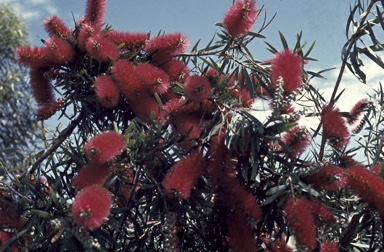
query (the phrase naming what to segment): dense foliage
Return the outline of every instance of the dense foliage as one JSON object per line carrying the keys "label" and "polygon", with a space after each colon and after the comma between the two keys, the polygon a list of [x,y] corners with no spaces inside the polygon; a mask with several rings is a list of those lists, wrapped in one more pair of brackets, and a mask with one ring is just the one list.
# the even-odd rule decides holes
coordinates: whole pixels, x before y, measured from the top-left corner
{"label": "dense foliage", "polygon": [[[256,60],[247,48],[253,41],[266,38],[261,34],[269,22],[258,24],[259,32],[250,31],[263,10],[257,10],[254,0],[236,0],[224,15],[221,30],[203,49],[196,43],[187,54],[188,40],[180,33],[151,35],[114,30],[104,23],[105,0],[88,0],[84,17],[76,22],[74,30],[70,30],[57,16],[47,18],[43,25],[49,36],[42,47],[23,46],[16,50],[19,63],[30,68],[30,82],[38,107],[36,114],[42,121],[56,114],[68,120],[68,126],[58,131],[45,152],[36,155],[28,169],[22,172],[8,172],[12,184],[1,191],[1,243],[4,249],[40,251],[292,251],[374,251],[383,249],[384,184],[382,168],[383,122],[382,109],[383,89],[361,101],[354,101],[349,112],[339,111],[337,101],[343,92],[338,91],[346,66],[363,82],[366,78],[361,69],[362,53],[382,67],[382,63],[377,53],[384,48],[375,34],[384,28],[382,1],[357,1],[348,19],[347,32],[348,40],[343,51],[340,74],[329,102],[311,83],[311,79],[321,77],[321,73],[307,71],[304,67],[306,62],[313,60],[309,55],[314,45],[302,43],[302,33],[298,34],[296,44],[290,47],[281,33],[282,48],[266,43],[272,55],[269,61]],[[255,101],[269,105],[266,118],[259,117],[252,108]],[[308,128],[300,123],[301,116],[318,118],[318,128]],[[354,136],[358,133],[366,138],[356,146]],[[356,160],[355,155],[363,155],[365,160]]]}
{"label": "dense foliage", "polygon": [[26,158],[28,158],[28,154],[31,150],[36,149],[38,142],[35,138],[34,133],[36,129],[37,122],[34,113],[34,100],[31,94],[27,79],[28,75],[27,71],[19,66],[16,62],[15,53],[15,49],[20,46],[25,46],[27,43],[26,28],[20,19],[9,6],[1,3],[0,8],[0,102],[2,105],[0,109],[0,130],[1,134],[0,143],[0,158],[9,165],[11,165],[15,168],[22,167]]}

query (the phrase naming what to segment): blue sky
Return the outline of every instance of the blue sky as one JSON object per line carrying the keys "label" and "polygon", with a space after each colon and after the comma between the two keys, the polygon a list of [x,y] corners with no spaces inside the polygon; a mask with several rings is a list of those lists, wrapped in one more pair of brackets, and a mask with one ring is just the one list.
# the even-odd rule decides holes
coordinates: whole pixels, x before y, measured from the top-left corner
{"label": "blue sky", "polygon": [[[266,11],[268,21],[277,12],[276,18],[268,28],[262,32],[267,41],[279,49],[282,48],[277,31],[283,32],[289,44],[293,46],[296,40],[296,34],[303,30],[303,40],[310,44],[316,40],[316,45],[311,56],[320,60],[306,65],[306,69],[311,71],[340,66],[340,55],[341,49],[346,40],[345,31],[345,24],[349,13],[350,1],[343,0],[257,0],[257,8],[265,7],[252,31],[259,31]],[[193,45],[198,39],[202,39],[201,46],[205,45],[220,28],[213,24],[222,21],[223,15],[232,3],[233,0],[108,0],[105,20],[117,30],[150,32],[155,35],[161,30],[168,33],[178,31],[186,35]],[[58,15],[69,27],[73,28],[72,12],[76,20],[84,15],[85,1],[73,0],[0,0],[0,2],[6,2],[15,8],[25,20],[27,24],[32,43],[41,45],[40,39],[46,39],[47,36],[41,25],[44,19],[50,15]],[[346,74],[342,87],[348,87],[349,94],[344,97],[345,101],[341,100],[340,107],[344,107],[349,111],[351,97],[361,98],[369,88],[358,82],[352,75]],[[272,55],[266,49],[265,41],[261,39],[251,44],[250,48],[256,59],[261,60],[269,59]],[[365,69],[368,73],[368,81],[377,87],[378,81],[383,81],[382,69],[377,68],[372,64],[368,64]],[[338,71],[326,73],[327,80],[317,80],[315,84],[328,94],[335,81]]]}
{"label": "blue sky", "polygon": [[[209,41],[218,29],[214,24],[221,21],[224,13],[231,4],[233,0],[196,0],[192,1],[184,0],[108,0],[105,20],[117,30],[138,31],[151,31],[154,35],[160,30],[167,32],[182,31],[190,40],[192,45],[199,39],[202,39],[202,46]],[[340,1],[266,0],[260,0],[256,2],[258,8],[264,7],[268,20],[277,12],[275,20],[262,34],[267,36],[267,41],[279,47],[278,30],[282,31],[290,44],[294,44],[296,34],[302,30],[304,40],[310,43],[316,40],[317,44],[312,56],[320,60],[314,65],[319,68],[336,63],[340,58],[340,50],[345,40],[344,27],[349,11],[349,0]],[[40,40],[47,37],[41,25],[46,16],[55,14],[65,21],[68,26],[73,27],[72,12],[76,19],[83,15],[86,1],[72,0],[0,0],[0,2],[7,2],[15,8],[27,22],[32,42],[38,45]],[[265,49],[265,44],[260,40],[253,44],[253,50],[262,60],[272,56]],[[257,32],[262,23],[265,12],[262,13],[253,30]]]}

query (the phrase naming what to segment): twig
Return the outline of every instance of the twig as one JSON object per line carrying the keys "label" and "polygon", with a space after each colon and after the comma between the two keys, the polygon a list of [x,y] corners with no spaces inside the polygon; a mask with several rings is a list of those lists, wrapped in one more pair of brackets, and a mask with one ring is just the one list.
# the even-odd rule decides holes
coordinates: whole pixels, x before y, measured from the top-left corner
{"label": "twig", "polygon": [[[348,57],[352,49],[352,48],[357,41],[359,37],[355,35],[360,33],[363,28],[364,24],[369,13],[376,1],[371,1],[369,5],[366,10],[365,14],[360,21],[358,28],[354,34],[352,36],[348,46],[344,53],[344,58],[343,58],[341,67],[337,78],[329,104],[332,106],[335,102],[336,95],[342,79],[346,65]],[[323,158],[326,140],[326,138],[323,133],[320,149],[319,156],[319,161],[321,162]],[[320,122],[319,127],[321,127],[322,122]]]}
{"label": "twig", "polygon": [[75,120],[71,121],[71,122],[66,129],[62,131],[58,138],[57,138],[55,143],[37,159],[32,165],[28,172],[33,173],[40,164],[49,156],[54,153],[57,149],[71,134],[76,127],[80,122],[81,121],[83,116],[83,112],[81,112]]}

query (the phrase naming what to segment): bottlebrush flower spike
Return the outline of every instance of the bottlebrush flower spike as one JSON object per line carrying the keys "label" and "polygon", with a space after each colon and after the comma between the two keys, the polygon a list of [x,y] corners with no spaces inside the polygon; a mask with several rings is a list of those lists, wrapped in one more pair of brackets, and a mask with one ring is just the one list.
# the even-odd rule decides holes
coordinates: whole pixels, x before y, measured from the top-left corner
{"label": "bottlebrush flower spike", "polygon": [[101,37],[97,35],[95,35],[89,38],[88,39],[86,45],[86,50],[90,56],[91,56],[97,60],[103,62],[108,62],[117,60],[119,56],[119,54],[117,46],[105,38]]}
{"label": "bottlebrush flower spike", "polygon": [[176,32],[176,33],[167,34],[155,37],[149,40],[147,44],[145,45],[144,50],[150,53],[154,53],[158,51],[160,51],[169,54],[181,53],[185,52],[189,45],[189,41],[180,32]]}
{"label": "bottlebrush flower spike", "polygon": [[201,76],[195,76],[197,75],[193,76],[189,76],[185,81],[184,84],[184,92],[187,99],[194,102],[201,102],[208,98],[210,98],[209,97],[211,93],[211,88],[210,84],[207,79]]}
{"label": "bottlebrush flower spike", "polygon": [[337,108],[335,108],[331,105],[326,105],[323,109],[321,113],[321,117],[323,128],[323,133],[328,140],[331,145],[337,148],[344,148],[348,142],[349,134],[345,124],[345,122],[341,116],[341,114]]}
{"label": "bottlebrush flower spike", "polygon": [[159,66],[165,63],[173,58],[175,54],[179,53],[183,53],[188,47],[189,43],[187,39],[180,33],[173,33],[171,34],[167,34],[150,39],[148,43],[144,47],[144,51],[148,52],[150,61],[155,65]]}
{"label": "bottlebrush flower spike", "polygon": [[287,244],[284,238],[280,238],[272,242],[269,249],[267,250],[264,251],[266,252],[293,252],[293,251]]}
{"label": "bottlebrush flower spike", "polygon": [[84,228],[92,230],[92,229],[100,227],[105,219],[108,217],[112,203],[111,197],[108,190],[99,185],[94,185],[86,187],[77,193],[72,205],[71,215],[77,225]]}
{"label": "bottlebrush flower spike", "polygon": [[36,112],[36,116],[38,119],[39,120],[46,120],[53,116],[54,114],[62,108],[63,104],[63,103],[59,98],[56,102],[55,100],[47,102],[43,104],[38,108]]}
{"label": "bottlebrush flower spike", "polygon": [[347,175],[348,180],[347,181],[349,187],[360,197],[365,201],[373,206],[377,209],[381,216],[384,216],[384,180],[375,174],[364,167],[365,166],[359,165],[361,166],[355,166],[348,169],[345,172]]}
{"label": "bottlebrush flower spike", "polygon": [[226,205],[230,206],[237,211],[243,212],[251,217],[256,220],[260,220],[262,215],[260,207],[256,200],[254,196],[243,187],[239,182],[235,176],[231,176],[227,174],[221,176],[222,183],[225,188],[223,188],[223,193],[221,196],[222,200]]}
{"label": "bottlebrush flower spike", "polygon": [[112,75],[116,82],[117,86],[121,92],[128,100],[132,102],[135,100],[140,99],[139,97],[146,92],[144,86],[141,81],[134,65],[126,60],[117,60],[113,65],[111,69]]}
{"label": "bottlebrush flower spike", "polygon": [[106,0],[87,0],[86,7],[86,9],[84,19],[85,21],[90,23],[95,28],[97,32],[100,32],[104,19],[106,4]]}
{"label": "bottlebrush flower spike", "polygon": [[346,184],[346,179],[342,169],[340,167],[333,165],[324,165],[320,170],[315,173],[314,174],[303,177],[303,181],[310,184],[316,189],[320,190],[323,189],[327,191],[334,191],[344,187]]}
{"label": "bottlebrush flower spike", "polygon": [[124,44],[122,48],[126,50],[138,50],[142,48],[148,40],[149,38],[148,33],[140,32],[133,33],[133,32],[112,31],[111,31],[107,33],[107,39],[112,42],[118,45]]}
{"label": "bottlebrush flower spike", "polygon": [[55,101],[55,98],[53,92],[53,88],[49,80],[43,76],[46,70],[46,69],[35,68],[31,68],[30,73],[30,81],[33,94],[39,106],[43,105],[43,104]]}
{"label": "bottlebrush flower spike", "polygon": [[337,244],[332,242],[327,242],[329,243],[322,243],[320,247],[320,252],[339,252],[339,250]]}
{"label": "bottlebrush flower spike", "polygon": [[295,237],[298,243],[304,246],[308,249],[314,249],[316,246],[316,230],[315,226],[314,217],[311,210],[310,205],[306,199],[304,198],[295,199],[291,197],[287,199],[284,207],[284,211],[288,222],[293,231]]}
{"label": "bottlebrush flower spike", "polygon": [[12,232],[0,231],[0,246],[3,247],[4,247],[4,251],[18,252],[19,251],[17,242],[10,243],[13,245],[7,245],[9,246],[8,250],[6,249],[4,245],[15,235]]}
{"label": "bottlebrush flower spike", "polygon": [[181,158],[181,159],[169,169],[165,177],[162,182],[162,185],[167,196],[171,198],[185,199],[189,198],[192,188],[200,177],[203,175],[205,163],[201,152],[195,152]]}
{"label": "bottlebrush flower spike", "polygon": [[124,136],[114,131],[105,131],[93,137],[86,142],[84,147],[86,156],[93,162],[100,163],[106,163],[115,159],[118,154],[126,147],[126,143],[124,139]]}
{"label": "bottlebrush flower spike", "polygon": [[34,68],[42,68],[49,67],[52,63],[48,61],[45,48],[43,47],[36,47],[26,46],[24,47],[18,47],[16,50],[17,59],[18,63],[19,63],[24,66]]}
{"label": "bottlebrush flower spike", "polygon": [[60,65],[66,64],[71,61],[74,57],[75,53],[73,49],[70,44],[58,37],[53,37],[46,41],[45,42],[45,47],[47,59],[51,62],[55,64]]}
{"label": "bottlebrush flower spike", "polygon": [[295,91],[301,87],[303,66],[302,60],[301,56],[294,52],[289,49],[284,50],[276,53],[271,61],[271,81],[272,87],[276,90],[278,84],[279,78],[282,78],[282,83],[283,81],[282,87],[286,93],[290,93]]}
{"label": "bottlebrush flower spike", "polygon": [[321,219],[326,221],[335,222],[336,220],[336,219],[333,213],[324,205],[318,200],[317,199],[313,199],[307,202],[310,204],[311,209],[315,216],[319,217]]}
{"label": "bottlebrush flower spike", "polygon": [[79,170],[77,175],[73,178],[72,184],[76,189],[80,189],[93,185],[98,185],[102,186],[110,173],[110,170],[108,166],[104,164],[92,163],[86,165]]}
{"label": "bottlebrush flower spike", "polygon": [[51,16],[53,17],[48,17],[43,23],[43,27],[50,37],[59,37],[65,40],[69,41],[71,36],[71,32],[70,30],[59,17],[55,16]]}
{"label": "bottlebrush flower spike", "polygon": [[77,39],[78,41],[78,46],[81,50],[85,51],[86,50],[86,46],[88,39],[96,34],[94,27],[93,27],[88,23],[82,23],[80,27],[79,34]]}
{"label": "bottlebrush flower spike", "polygon": [[154,97],[153,97],[148,94],[144,93],[132,98],[127,98],[130,103],[130,108],[135,115],[143,121],[149,124],[152,122],[151,117],[152,113],[153,115],[155,120],[163,117],[163,112],[160,108],[159,105]]}
{"label": "bottlebrush flower spike", "polygon": [[358,162],[350,156],[342,156],[340,159],[340,161],[339,166],[343,168],[349,168],[353,166],[360,165],[362,164]]}
{"label": "bottlebrush flower spike", "polygon": [[384,170],[383,171],[384,165],[384,163],[377,163],[379,164],[375,164],[371,166],[371,171],[378,176],[382,178],[384,177],[380,175],[383,174]]}
{"label": "bottlebrush flower spike", "polygon": [[305,127],[301,127],[297,126],[288,131],[284,136],[281,141],[292,148],[291,151],[286,150],[282,149],[287,153],[287,156],[291,158],[295,158],[299,156],[302,152],[303,153],[309,144],[310,140],[308,131]]}
{"label": "bottlebrush flower spike", "polygon": [[101,103],[104,107],[111,108],[115,107],[118,103],[120,98],[120,94],[119,90],[116,85],[111,76],[99,76],[95,79],[94,83],[97,100]]}
{"label": "bottlebrush flower spike", "polygon": [[226,223],[228,232],[228,236],[227,241],[231,251],[235,252],[256,251],[257,246],[256,244],[254,232],[248,222],[246,215],[241,213],[233,212],[229,213],[226,219]]}
{"label": "bottlebrush flower spike", "polygon": [[254,0],[236,0],[234,4],[227,11],[224,16],[223,24],[225,29],[231,36],[236,38],[244,35],[248,33],[256,21],[258,12],[255,8],[255,4],[256,4]]}
{"label": "bottlebrush flower spike", "polygon": [[356,122],[363,112],[364,112],[368,109],[367,108],[372,104],[365,98],[355,104],[355,106],[351,109],[350,113],[351,117],[347,119],[347,123],[351,125]]}
{"label": "bottlebrush flower spike", "polygon": [[168,91],[169,85],[169,77],[166,72],[148,63],[142,63],[137,65],[136,70],[138,75],[142,82],[142,85],[148,90],[149,94],[155,94],[153,93],[163,94]]}
{"label": "bottlebrush flower spike", "polygon": [[365,116],[366,112],[370,109],[369,108],[372,104],[372,102],[371,102],[366,99],[362,99],[354,106],[350,112],[350,116],[347,120],[347,123],[352,126],[353,126],[352,131],[355,134],[359,133],[363,128],[365,124],[367,119]]}
{"label": "bottlebrush flower spike", "polygon": [[189,76],[189,71],[187,67],[182,61],[176,60],[171,60],[159,66],[162,69],[169,75],[170,81],[176,81],[180,83],[184,83],[185,79]]}

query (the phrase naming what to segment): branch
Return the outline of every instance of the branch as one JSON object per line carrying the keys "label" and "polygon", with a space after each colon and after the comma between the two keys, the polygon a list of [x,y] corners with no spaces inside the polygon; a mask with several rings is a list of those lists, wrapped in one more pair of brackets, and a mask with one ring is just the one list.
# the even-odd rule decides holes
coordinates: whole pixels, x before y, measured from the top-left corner
{"label": "branch", "polygon": [[[341,82],[349,55],[353,47],[357,41],[359,37],[355,35],[360,33],[364,26],[367,17],[370,12],[376,1],[372,0],[374,1],[370,1],[370,3],[366,10],[365,14],[360,21],[358,28],[354,34],[352,36],[348,46],[344,53],[343,51],[344,56],[340,70],[337,78],[329,104],[334,105],[337,92]],[[319,161],[321,162],[323,158],[326,140],[326,139],[323,133],[320,149],[319,156]],[[321,127],[322,122],[320,122],[319,127]]]}
{"label": "branch", "polygon": [[73,131],[83,118],[83,112],[81,112],[75,120],[71,121],[71,123],[66,127],[68,128],[64,129],[56,140],[54,144],[37,159],[32,165],[28,172],[33,173],[42,162],[48,157],[55,152],[60,145],[71,135]]}

